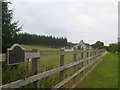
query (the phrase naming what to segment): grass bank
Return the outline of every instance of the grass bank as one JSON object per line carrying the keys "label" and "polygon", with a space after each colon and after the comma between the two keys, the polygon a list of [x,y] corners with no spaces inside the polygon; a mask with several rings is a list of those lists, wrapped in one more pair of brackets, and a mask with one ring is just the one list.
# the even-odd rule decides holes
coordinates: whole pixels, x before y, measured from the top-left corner
{"label": "grass bank", "polygon": [[100,61],[100,64],[86,77],[82,82],[77,85],[77,88],[118,88],[118,55],[112,53],[108,53],[103,59],[101,63]]}

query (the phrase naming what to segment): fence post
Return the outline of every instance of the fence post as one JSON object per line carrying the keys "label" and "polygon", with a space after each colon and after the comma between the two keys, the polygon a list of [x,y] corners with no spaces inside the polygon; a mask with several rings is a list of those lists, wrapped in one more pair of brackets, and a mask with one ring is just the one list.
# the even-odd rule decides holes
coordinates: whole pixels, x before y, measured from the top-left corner
{"label": "fence post", "polygon": [[[40,58],[41,57],[37,58],[33,58],[32,61],[32,71],[33,75],[38,74],[40,71],[40,60],[39,62]],[[36,88],[39,88],[39,80],[35,82],[34,83]],[[34,52],[40,52],[36,49],[31,50]]]}
{"label": "fence post", "polygon": [[[60,55],[60,66],[63,66],[64,64],[64,55]],[[64,78],[64,70],[60,72],[60,80],[61,82]],[[61,49],[60,51],[65,51]]]}
{"label": "fence post", "polygon": [[[81,58],[83,61],[84,57],[84,50],[82,48],[81,53]],[[83,75],[83,70],[80,74],[80,77],[82,81]],[[81,62],[81,69],[84,67],[84,65],[83,67],[84,62],[85,61]]]}
{"label": "fence post", "polygon": [[96,52],[96,60],[98,56],[98,49]]}
{"label": "fence post", "polygon": [[[74,63],[77,59],[76,58],[76,53],[74,53],[73,56],[73,61]],[[73,68],[73,72],[75,73],[77,68],[76,66],[77,66],[76,64]],[[76,77],[73,78],[73,83],[75,83],[75,79]]]}
{"label": "fence post", "polygon": [[[89,58],[89,48],[87,51],[87,58]],[[90,60],[85,61],[88,63],[86,63],[88,66],[89,61]]]}
{"label": "fence post", "polygon": [[95,51],[93,49],[93,60],[95,60]]}
{"label": "fence post", "polygon": [[81,59],[83,59],[83,50],[81,50]]}
{"label": "fence post", "polygon": [[[91,49],[89,49],[89,57],[90,58],[90,55]],[[90,59],[88,61],[89,64],[90,60]]]}
{"label": "fence post", "polygon": [[96,50],[94,50],[94,60],[96,60]]}
{"label": "fence post", "polygon": [[[84,60],[84,50],[82,50],[81,54],[81,58]],[[84,61],[82,63],[82,69],[84,66]]]}
{"label": "fence post", "polygon": [[92,58],[91,59],[91,63],[94,62],[94,50],[91,51]]}
{"label": "fence post", "polygon": [[98,50],[96,50],[96,58],[94,59],[97,59],[98,55]]}

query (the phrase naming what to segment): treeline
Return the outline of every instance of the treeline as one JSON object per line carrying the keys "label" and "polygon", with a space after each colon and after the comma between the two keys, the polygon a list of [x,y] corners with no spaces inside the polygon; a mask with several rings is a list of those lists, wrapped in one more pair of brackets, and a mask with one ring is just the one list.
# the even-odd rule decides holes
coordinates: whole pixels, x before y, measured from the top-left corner
{"label": "treeline", "polygon": [[112,43],[108,45],[110,46],[104,46],[104,43],[100,41],[95,42],[97,43],[90,45],[95,49],[105,49],[109,52],[114,53],[120,53],[120,42],[118,43]]}
{"label": "treeline", "polygon": [[120,42],[118,43],[112,43],[108,45],[110,46],[105,46],[106,50],[113,53],[120,53]]}
{"label": "treeline", "polygon": [[67,46],[68,44],[67,39],[62,37],[58,38],[59,37],[50,36],[40,35],[25,33],[21,33],[17,35],[18,42],[19,44],[30,45],[41,45],[54,46]]}
{"label": "treeline", "polygon": [[95,49],[103,49],[104,47],[104,43],[100,41],[95,42],[97,43],[90,45]]}

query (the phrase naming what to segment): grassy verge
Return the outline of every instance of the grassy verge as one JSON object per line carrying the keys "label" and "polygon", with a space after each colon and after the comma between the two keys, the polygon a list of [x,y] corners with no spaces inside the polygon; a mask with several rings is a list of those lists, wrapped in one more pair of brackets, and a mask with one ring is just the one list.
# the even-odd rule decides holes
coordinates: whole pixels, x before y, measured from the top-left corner
{"label": "grassy verge", "polygon": [[[8,66],[6,62],[3,63],[3,69],[2,67],[3,73],[2,72],[3,76],[2,79],[3,83],[4,84],[9,83],[13,81],[15,81],[19,79],[22,79],[28,77],[32,75],[32,60],[28,61],[27,59],[24,64],[16,65],[12,66]],[[60,66],[60,56],[41,56],[40,61],[40,71],[43,72]],[[60,82],[59,80],[60,76],[59,73],[55,73],[57,74],[52,75],[41,80],[40,81],[40,87],[42,88],[46,88],[51,87],[55,85],[59,82]],[[33,49],[39,49],[41,51],[60,51],[60,49],[56,48],[55,48],[36,46],[22,45],[23,48],[25,48],[25,50],[30,51]],[[69,54],[65,55],[64,59],[64,63],[67,64],[72,63],[73,61],[73,54]],[[73,67],[71,67],[71,68],[64,71],[64,78],[66,78],[66,77],[71,75],[72,73],[73,75]],[[34,88],[35,84],[34,86],[34,83],[27,85],[22,88],[22,89],[25,88]],[[71,80],[71,81],[67,83],[62,87],[71,87],[73,81]],[[81,58],[81,54],[77,54],[77,59]],[[86,57],[86,51],[84,54],[84,57]]]}
{"label": "grassy verge", "polygon": [[[3,73],[2,72],[3,77],[2,78],[3,84],[9,83],[13,81],[15,81],[19,79],[24,79],[22,78],[28,77],[32,75],[32,61],[29,61],[29,63],[27,59],[24,64],[9,66],[8,66],[6,62],[3,62],[2,66],[3,65],[2,69]],[[40,61],[40,68],[41,72],[42,72],[55,68],[61,66],[59,65],[60,63],[60,56],[41,56]],[[40,80],[40,87],[44,88],[51,87],[59,82],[59,73],[56,74],[51,76],[44,79]],[[37,46],[30,46],[22,45],[23,48],[25,48],[25,50],[30,51],[33,49],[39,49],[41,51],[60,51],[60,49],[56,48],[45,47]],[[72,59],[73,61],[73,55],[71,54],[67,55],[65,55],[65,64],[67,64],[73,62]],[[25,86],[25,88],[34,88],[34,84],[30,84],[30,85]],[[71,74],[69,69],[66,73],[65,71],[65,77],[70,75]]]}
{"label": "grassy verge", "polygon": [[77,87],[78,88],[118,88],[118,55],[112,53],[108,53],[104,58],[102,62],[86,77],[82,82],[83,83],[78,84]]}

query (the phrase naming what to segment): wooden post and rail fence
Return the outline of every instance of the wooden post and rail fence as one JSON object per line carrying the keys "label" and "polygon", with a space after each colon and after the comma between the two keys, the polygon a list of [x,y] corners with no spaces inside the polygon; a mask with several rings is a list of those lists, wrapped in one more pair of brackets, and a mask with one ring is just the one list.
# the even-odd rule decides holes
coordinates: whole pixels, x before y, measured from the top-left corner
{"label": "wooden post and rail fence", "polygon": [[[10,65],[20,64],[24,63],[26,59],[32,59],[32,69],[33,75],[24,79],[22,79],[8,83],[4,85],[2,85],[2,89],[13,88],[11,89],[19,88],[23,86],[27,85],[31,83],[35,83],[36,84],[36,88],[39,88],[40,80],[42,80],[42,79],[57,73],[60,73],[60,82],[54,86],[49,88],[57,89],[61,87],[68,82],[68,81],[73,80],[74,84],[70,87],[74,89],[78,82],[76,82],[75,77],[78,75],[82,76],[81,77],[81,79],[77,81],[81,81],[97,64],[101,61],[103,56],[105,55],[106,51],[105,49],[92,50],[80,51],[82,50],[65,51],[62,50],[57,52],[41,52],[38,50],[34,49],[33,52],[26,52],[25,49],[21,48],[21,46],[17,44],[15,44],[9,49],[8,49],[6,54],[0,54],[0,55],[2,58],[1,62],[5,61]],[[40,57],[43,56],[55,56],[58,55],[60,56],[60,66],[51,70],[46,71],[41,73],[39,73],[40,71]],[[73,54],[73,62],[69,64],[64,65],[64,56],[68,54]],[[74,72],[72,75],[67,77],[68,78],[63,78],[64,74],[64,72],[62,71],[69,69],[69,68],[73,68]],[[81,54],[81,58],[78,59],[76,58],[77,54]],[[87,57],[84,57],[84,53],[86,53]],[[92,68],[88,68],[91,67],[92,65]]]}

